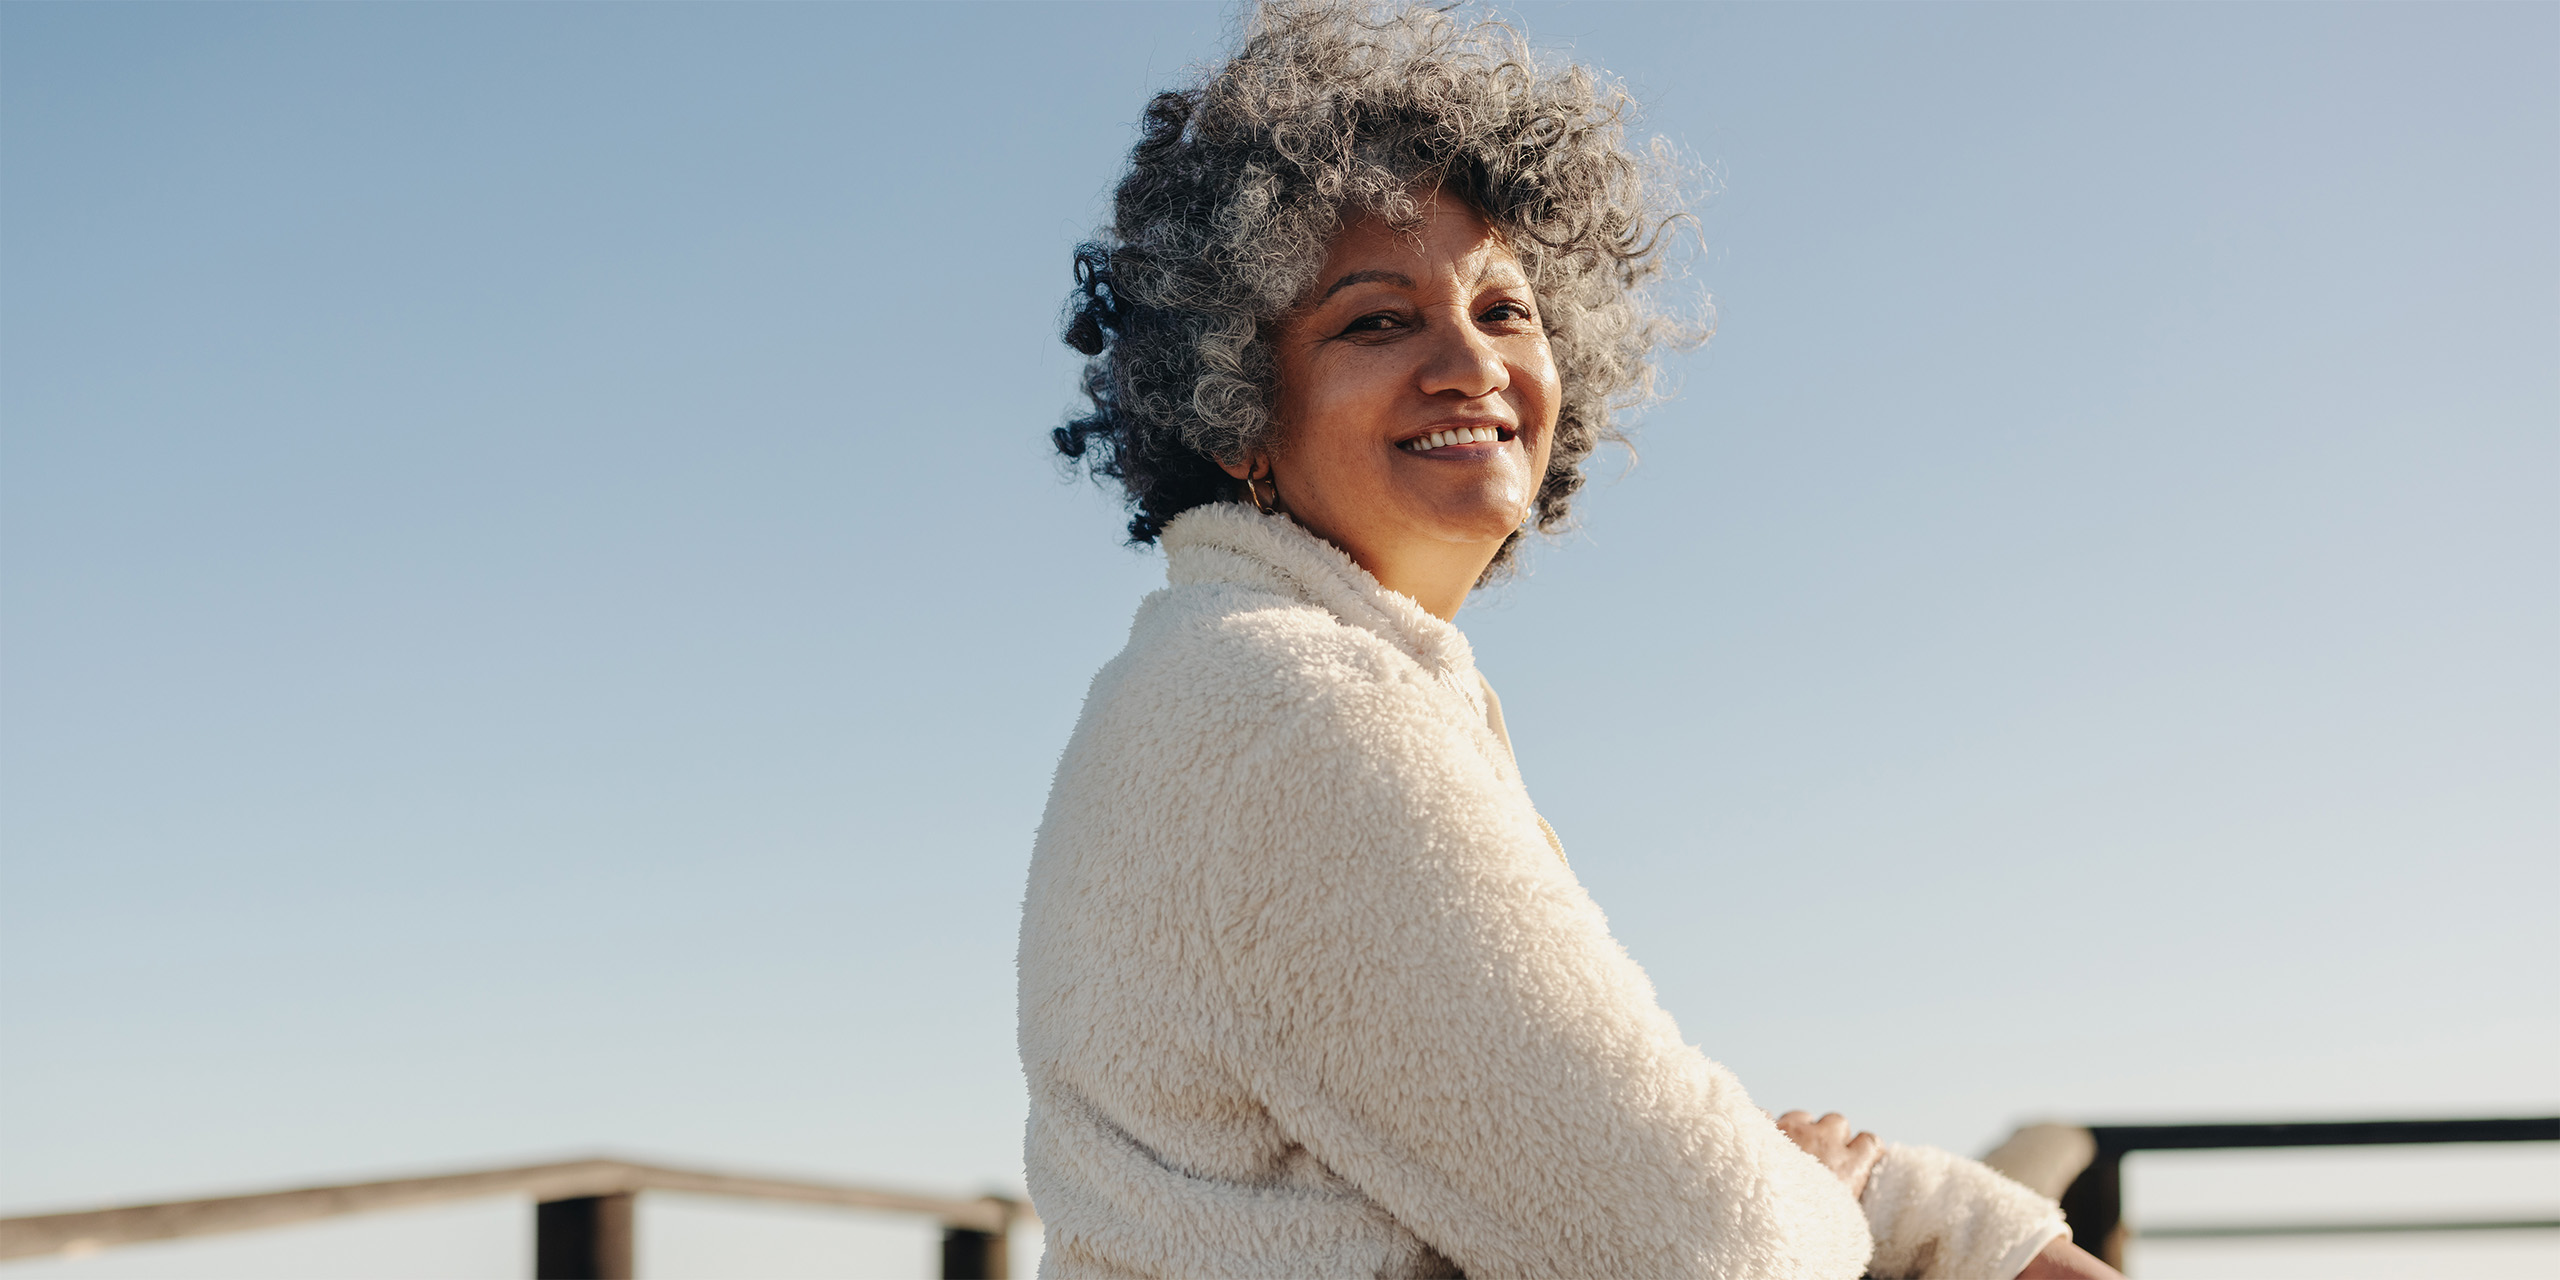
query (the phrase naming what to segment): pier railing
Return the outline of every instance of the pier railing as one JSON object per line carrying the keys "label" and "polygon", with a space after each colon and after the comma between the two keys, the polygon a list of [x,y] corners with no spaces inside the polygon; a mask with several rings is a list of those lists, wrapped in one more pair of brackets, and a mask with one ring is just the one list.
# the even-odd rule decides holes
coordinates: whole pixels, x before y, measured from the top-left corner
{"label": "pier railing", "polygon": [[[928,1216],[941,1226],[940,1275],[949,1280],[1002,1280],[1010,1274],[1010,1231],[1031,1219],[1030,1206],[1002,1196],[959,1198],[812,1181],[693,1170],[607,1159],[577,1161],[0,1219],[0,1259],[83,1253],[114,1246],[287,1225],[341,1215],[495,1196],[523,1196],[535,1201],[535,1280],[629,1280],[634,1274],[636,1197],[651,1191],[745,1198]],[[2222,1224],[2130,1223],[2123,1208],[2124,1157],[2143,1151],[2560,1141],[2560,1116],[2514,1119],[2115,1125],[2039,1124],[2020,1129],[1985,1158],[1994,1168],[2060,1201],[2078,1245],[2120,1267],[2130,1239],[2230,1238],[2425,1231],[2560,1229],[2560,1216]]]}
{"label": "pier railing", "polygon": [[0,1259],[86,1253],[113,1246],[282,1226],[340,1215],[496,1196],[525,1196],[536,1202],[535,1280],[631,1280],[635,1273],[635,1204],[642,1192],[676,1192],[930,1216],[942,1226],[940,1274],[948,1280],[1005,1280],[1009,1273],[1008,1239],[1012,1227],[1029,1217],[1027,1205],[998,1195],[966,1199],[803,1180],[684,1169],[607,1158],[0,1219]]}
{"label": "pier railing", "polygon": [[2125,1156],[2142,1151],[2207,1150],[2560,1141],[2560,1116],[2508,1119],[2116,1125],[2036,1125],[2021,1129],[1984,1159],[1995,1168],[2060,1202],[2077,1245],[2122,1268],[2127,1244],[2132,1238],[2187,1239],[2560,1228],[2560,1216],[2484,1219],[2376,1219],[2224,1225],[2134,1224],[2127,1220],[2123,1205],[2122,1166]]}

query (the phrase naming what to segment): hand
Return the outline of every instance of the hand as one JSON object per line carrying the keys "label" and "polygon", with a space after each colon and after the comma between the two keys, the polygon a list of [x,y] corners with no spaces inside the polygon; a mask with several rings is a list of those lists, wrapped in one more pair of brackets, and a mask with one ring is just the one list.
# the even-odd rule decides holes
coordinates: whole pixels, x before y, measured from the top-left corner
{"label": "hand", "polygon": [[1776,1126],[1801,1148],[1818,1159],[1847,1185],[1853,1197],[1860,1197],[1884,1150],[1880,1139],[1870,1132],[1859,1132],[1853,1137],[1850,1123],[1838,1113],[1829,1113],[1816,1120],[1807,1112],[1798,1110],[1776,1117]]}

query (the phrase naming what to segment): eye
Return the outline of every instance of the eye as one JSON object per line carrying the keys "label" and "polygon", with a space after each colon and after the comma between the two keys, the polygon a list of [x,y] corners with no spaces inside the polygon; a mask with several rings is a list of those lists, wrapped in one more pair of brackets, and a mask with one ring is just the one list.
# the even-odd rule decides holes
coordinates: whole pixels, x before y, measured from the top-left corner
{"label": "eye", "polygon": [[1505,299],[1498,302],[1480,314],[1479,321],[1486,323],[1520,323],[1533,321],[1534,317],[1527,304],[1517,300]]}
{"label": "eye", "polygon": [[1377,312],[1361,316],[1353,320],[1341,331],[1343,335],[1370,334],[1386,333],[1405,326],[1402,317],[1392,312]]}

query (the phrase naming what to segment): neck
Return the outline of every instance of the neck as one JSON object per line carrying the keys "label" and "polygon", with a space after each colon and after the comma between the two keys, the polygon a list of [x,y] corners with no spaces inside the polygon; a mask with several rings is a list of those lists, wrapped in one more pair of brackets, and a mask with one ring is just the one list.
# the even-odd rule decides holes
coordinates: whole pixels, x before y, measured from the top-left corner
{"label": "neck", "polygon": [[1450,542],[1428,539],[1369,541],[1345,538],[1300,519],[1300,523],[1338,547],[1387,588],[1410,597],[1426,611],[1443,620],[1452,622],[1473,588],[1502,545],[1499,540],[1490,543]]}

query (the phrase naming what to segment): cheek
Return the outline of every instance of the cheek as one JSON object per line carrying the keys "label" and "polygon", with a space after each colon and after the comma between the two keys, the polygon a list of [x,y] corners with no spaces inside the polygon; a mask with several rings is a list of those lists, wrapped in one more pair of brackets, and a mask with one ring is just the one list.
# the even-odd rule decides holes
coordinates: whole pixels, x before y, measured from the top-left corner
{"label": "cheek", "polygon": [[1284,391],[1279,400],[1268,447],[1271,464],[1285,486],[1293,482],[1319,491],[1336,486],[1333,464],[1340,451],[1333,447],[1324,426],[1335,418],[1328,408],[1321,390],[1311,388],[1293,395]]}
{"label": "cheek", "polygon": [[1328,463],[1368,457],[1375,451],[1361,447],[1390,428],[1399,403],[1400,373],[1372,353],[1353,351],[1320,362],[1303,362],[1296,371],[1283,366],[1278,408],[1282,448],[1300,453],[1302,462]]}
{"label": "cheek", "polygon": [[1552,414],[1559,399],[1560,377],[1552,343],[1543,332],[1519,335],[1508,349],[1506,358],[1512,369],[1515,391],[1525,399],[1534,399],[1543,413]]}
{"label": "cheek", "polygon": [[1551,429],[1559,415],[1561,404],[1560,376],[1550,348],[1542,341],[1538,345],[1532,357],[1522,362],[1517,383],[1524,393],[1523,399],[1529,402],[1524,408],[1530,409],[1541,424]]}
{"label": "cheek", "polygon": [[1560,377],[1550,348],[1542,340],[1537,351],[1537,358],[1527,371],[1533,412],[1543,429],[1537,436],[1536,451],[1533,457],[1533,484],[1543,484],[1552,454],[1556,425],[1560,414],[1562,395]]}

